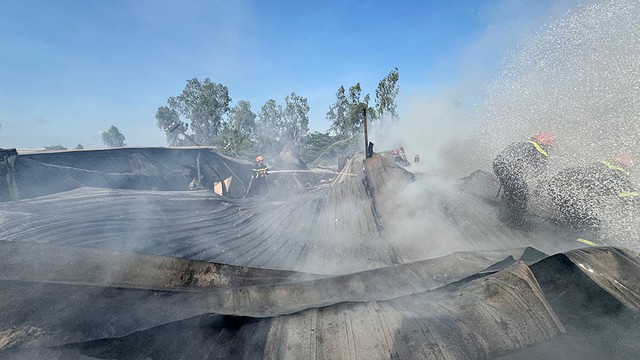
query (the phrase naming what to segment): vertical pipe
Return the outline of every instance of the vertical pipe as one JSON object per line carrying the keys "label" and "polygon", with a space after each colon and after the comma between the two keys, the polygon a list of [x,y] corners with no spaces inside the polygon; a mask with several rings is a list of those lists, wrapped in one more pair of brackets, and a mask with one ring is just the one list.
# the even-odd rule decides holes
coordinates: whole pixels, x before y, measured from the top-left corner
{"label": "vertical pipe", "polygon": [[363,111],[363,117],[364,133],[365,153],[365,158],[368,158],[368,136],[367,125],[366,108],[364,108]]}

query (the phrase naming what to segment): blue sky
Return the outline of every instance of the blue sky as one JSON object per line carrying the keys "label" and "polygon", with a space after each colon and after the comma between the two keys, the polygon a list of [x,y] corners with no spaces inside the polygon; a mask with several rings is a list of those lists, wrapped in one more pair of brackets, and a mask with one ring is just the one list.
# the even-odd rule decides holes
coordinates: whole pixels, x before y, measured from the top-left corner
{"label": "blue sky", "polygon": [[61,0],[57,1],[3,0],[0,20],[0,147],[35,148],[51,145],[102,147],[100,133],[115,124],[125,135],[129,146],[166,146],[163,133],[155,125],[155,112],[169,97],[179,94],[189,78],[209,78],[228,87],[233,101],[249,100],[255,113],[270,98],[284,104],[284,97],[293,91],[309,99],[311,129],[325,131],[329,126],[324,117],[340,85],[350,86],[359,81],[366,92],[374,94],[377,82],[396,66],[400,72],[400,114],[407,103],[445,88],[458,87],[471,94],[499,68],[504,54],[533,33],[552,16],[561,16],[578,4],[579,0],[515,0],[329,1],[207,0],[197,1],[129,0]]}

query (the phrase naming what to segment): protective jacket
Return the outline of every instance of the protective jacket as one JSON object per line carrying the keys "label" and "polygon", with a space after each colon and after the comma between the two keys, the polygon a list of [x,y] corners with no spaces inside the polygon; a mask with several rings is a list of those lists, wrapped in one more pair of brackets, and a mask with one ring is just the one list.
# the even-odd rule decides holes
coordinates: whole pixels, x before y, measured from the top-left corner
{"label": "protective jacket", "polygon": [[548,154],[547,149],[543,146],[534,141],[512,143],[500,153],[493,162],[493,168],[494,172],[499,179],[503,190],[503,198],[504,206],[501,210],[500,216],[502,220],[513,225],[522,225],[522,218],[526,210],[528,199],[528,193],[529,183],[536,177],[546,170]]}
{"label": "protective jacket", "polygon": [[259,178],[264,178],[266,175],[269,167],[263,163],[257,162],[253,167],[254,174],[254,178],[258,179]]}
{"label": "protective jacket", "polygon": [[533,141],[513,143],[506,148],[495,158],[493,165],[494,172],[499,178],[503,178],[508,174],[513,174],[522,177],[527,177],[534,176],[546,170],[548,154],[547,148]]}
{"label": "protective jacket", "polygon": [[639,203],[640,195],[634,188],[626,168],[618,162],[607,160],[590,165],[573,167],[560,172],[549,181],[549,192],[554,203],[566,219],[576,227],[583,227],[588,226],[595,227],[599,226],[603,213],[607,207]]}

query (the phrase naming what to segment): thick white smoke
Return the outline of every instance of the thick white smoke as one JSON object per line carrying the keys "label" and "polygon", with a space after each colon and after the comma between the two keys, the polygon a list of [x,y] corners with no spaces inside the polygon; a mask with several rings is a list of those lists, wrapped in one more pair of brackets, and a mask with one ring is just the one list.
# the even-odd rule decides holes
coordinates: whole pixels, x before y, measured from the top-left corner
{"label": "thick white smoke", "polygon": [[556,153],[564,159],[563,163],[588,162],[611,157],[618,153],[635,151],[640,143],[640,20],[640,3],[634,0],[608,0],[580,8],[567,17],[549,24],[509,58],[506,69],[493,81],[478,111],[479,123],[485,141],[486,156],[490,157],[510,142],[523,140],[540,131],[550,131],[556,133],[558,146]]}
{"label": "thick white smoke", "polygon": [[[550,175],[567,167],[610,159],[619,154],[634,154],[637,158],[640,141],[640,9],[640,3],[634,0],[606,0],[577,9],[568,16],[549,24],[509,57],[505,70],[491,83],[478,111],[478,121],[480,132],[480,157],[489,162],[501,148],[514,141],[522,141],[543,130],[556,134],[557,146],[552,153]],[[639,230],[635,222],[638,211],[629,206],[600,209],[598,217],[603,221],[602,241],[612,241],[636,249]],[[637,181],[637,171],[631,177]]]}

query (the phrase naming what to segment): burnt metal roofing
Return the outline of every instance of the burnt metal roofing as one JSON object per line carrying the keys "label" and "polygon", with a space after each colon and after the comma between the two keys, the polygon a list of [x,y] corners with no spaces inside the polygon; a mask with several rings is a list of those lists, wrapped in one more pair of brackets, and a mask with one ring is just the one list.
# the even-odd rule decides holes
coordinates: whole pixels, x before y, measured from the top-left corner
{"label": "burnt metal roofing", "polygon": [[[165,169],[184,168],[179,185],[189,181],[195,165],[217,169],[206,173],[212,183],[227,167],[238,174],[251,165],[223,157],[204,149],[118,149],[99,152],[108,172],[69,151],[62,158],[53,154],[17,155],[15,169],[18,180],[55,167],[49,194],[0,204],[0,358],[211,358],[286,358],[371,359],[404,358],[462,359],[559,355],[563,346],[575,350],[564,355],[601,354],[610,351],[639,355],[640,347],[630,339],[640,333],[637,313],[640,307],[640,257],[633,251],[611,247],[580,249],[574,231],[538,218],[528,232],[511,229],[498,222],[496,205],[486,194],[495,194],[495,182],[484,174],[458,183],[408,172],[380,154],[366,160],[356,154],[331,184],[282,197],[239,198],[221,197],[207,191],[162,191],[149,187]],[[104,176],[133,172],[132,159],[140,159],[138,169],[147,168],[139,190],[130,186],[72,187],[55,193],[70,175],[80,182],[77,168]],[[600,341],[594,328],[598,324],[617,335],[622,348]],[[43,192],[29,188],[48,182],[41,177],[17,184],[22,195]]]}

